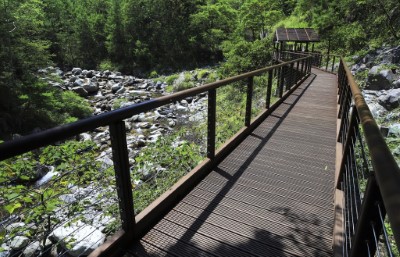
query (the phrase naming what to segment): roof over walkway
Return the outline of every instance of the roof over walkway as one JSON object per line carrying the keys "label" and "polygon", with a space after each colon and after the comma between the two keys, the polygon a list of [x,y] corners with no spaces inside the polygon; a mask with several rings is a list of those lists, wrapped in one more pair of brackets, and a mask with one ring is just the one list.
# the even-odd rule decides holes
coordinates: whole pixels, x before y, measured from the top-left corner
{"label": "roof over walkway", "polygon": [[318,34],[314,29],[310,28],[277,28],[274,38],[274,42],[300,42],[304,43],[309,42],[319,42],[320,38]]}

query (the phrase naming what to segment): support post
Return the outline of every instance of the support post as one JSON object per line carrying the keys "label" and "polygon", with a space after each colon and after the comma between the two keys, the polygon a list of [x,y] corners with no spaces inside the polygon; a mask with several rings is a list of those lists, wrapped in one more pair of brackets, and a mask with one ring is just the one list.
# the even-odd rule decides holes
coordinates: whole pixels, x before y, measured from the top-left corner
{"label": "support post", "polygon": [[273,81],[273,70],[269,70],[268,73],[268,80],[267,89],[266,104],[266,108],[269,109],[270,107],[271,94]]}
{"label": "support post", "polygon": [[[359,218],[357,222],[354,236],[352,242],[352,247],[350,253],[350,257],[365,256],[375,256],[375,253],[377,246],[375,243],[374,234],[372,233],[376,232],[376,237],[379,237],[380,232],[382,231],[382,227],[377,224],[381,224],[377,203],[383,203],[382,199],[379,188],[376,181],[375,177],[372,173],[369,178],[367,184]],[[386,210],[380,210],[383,212],[382,214],[383,218],[386,214]],[[370,242],[369,247],[367,249],[365,242]],[[373,230],[371,226],[375,227]],[[384,206],[383,204],[379,205]]]}
{"label": "support post", "polygon": [[254,81],[254,77],[249,77],[248,79],[247,88],[247,92],[246,107],[245,122],[245,126],[250,126],[251,120],[252,102],[253,91]]}
{"label": "support post", "polygon": [[279,90],[279,98],[282,98],[283,94],[284,85],[284,81],[286,74],[286,66],[282,66],[280,69],[280,82],[278,86]]}
{"label": "support post", "polygon": [[134,230],[135,224],[135,218],[133,201],[132,188],[130,173],[128,152],[126,139],[125,122],[123,121],[119,121],[114,123],[109,126],[110,131],[110,135],[112,147],[112,154],[114,165],[115,174],[118,198],[119,198],[119,205],[122,224],[122,228],[128,235],[132,235]]}
{"label": "support post", "polygon": [[216,89],[210,89],[208,92],[208,118],[207,122],[208,122],[207,143],[207,157],[211,159],[215,159],[215,145],[216,125]]}

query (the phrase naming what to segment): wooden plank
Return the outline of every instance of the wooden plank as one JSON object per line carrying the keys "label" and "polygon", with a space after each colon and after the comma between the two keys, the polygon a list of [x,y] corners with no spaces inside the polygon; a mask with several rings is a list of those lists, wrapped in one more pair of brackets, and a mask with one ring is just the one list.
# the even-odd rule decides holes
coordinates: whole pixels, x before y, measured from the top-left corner
{"label": "wooden plank", "polygon": [[[333,256],[332,245],[335,207],[333,203],[334,193],[336,146],[336,76],[313,69],[317,76],[314,81],[310,77],[289,95],[276,109],[270,111],[270,115],[248,136],[242,141],[234,142],[238,146],[216,167],[153,228],[144,237],[142,241],[166,252],[181,256],[199,256],[203,254],[217,256]],[[191,252],[182,252],[181,247]],[[162,238],[169,243],[163,243]]]}

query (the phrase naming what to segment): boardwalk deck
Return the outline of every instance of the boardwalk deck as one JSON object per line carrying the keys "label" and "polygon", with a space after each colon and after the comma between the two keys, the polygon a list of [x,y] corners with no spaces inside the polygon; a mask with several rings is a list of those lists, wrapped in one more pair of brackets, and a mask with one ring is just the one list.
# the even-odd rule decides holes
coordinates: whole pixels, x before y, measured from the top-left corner
{"label": "boardwalk deck", "polygon": [[130,249],[130,253],[136,256],[268,256],[274,257],[293,256],[332,256],[332,235],[334,212],[333,198],[334,186],[336,130],[336,93],[337,83],[336,76],[314,69],[313,74],[275,111],[173,209],[161,221]]}

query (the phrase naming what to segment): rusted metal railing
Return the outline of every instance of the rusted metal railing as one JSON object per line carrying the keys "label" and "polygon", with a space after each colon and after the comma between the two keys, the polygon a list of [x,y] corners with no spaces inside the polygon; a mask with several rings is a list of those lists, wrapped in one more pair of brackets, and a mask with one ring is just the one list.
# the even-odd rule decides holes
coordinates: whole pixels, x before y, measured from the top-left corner
{"label": "rusted metal railing", "polygon": [[[110,134],[114,167],[122,226],[122,230],[91,255],[107,256],[118,255],[121,250],[125,249],[132,240],[141,236],[167,211],[197,183],[209,170],[231,150],[289,95],[293,92],[297,85],[306,79],[311,72],[311,58],[307,55],[300,58],[269,67],[264,68],[202,86],[190,89],[116,110],[69,124],[20,138],[0,144],[0,161],[23,154],[36,149],[69,139],[81,133],[94,130],[99,127],[108,126]],[[208,106],[207,159],[186,176],[179,181],[174,187],[159,198],[158,202],[135,217],[134,212],[128,151],[124,120],[136,115],[204,92],[208,92]],[[216,151],[216,100],[218,88],[245,80],[247,87],[247,95],[245,119],[245,127],[226,143],[223,147]],[[266,76],[266,83],[265,107],[262,113],[256,117],[252,117],[253,84],[255,76]],[[275,103],[271,105],[272,86],[276,87],[276,94],[280,99]]]}
{"label": "rusted metal railing", "polygon": [[[338,141],[342,143],[343,153],[337,184],[337,188],[344,192],[344,233],[343,256],[394,256],[400,245],[400,170],[377,125],[349,69],[341,58],[338,74],[339,96],[339,117],[341,121]],[[386,227],[391,227],[391,233]]]}

